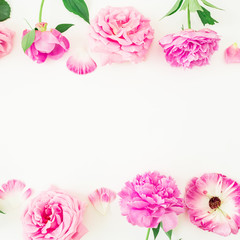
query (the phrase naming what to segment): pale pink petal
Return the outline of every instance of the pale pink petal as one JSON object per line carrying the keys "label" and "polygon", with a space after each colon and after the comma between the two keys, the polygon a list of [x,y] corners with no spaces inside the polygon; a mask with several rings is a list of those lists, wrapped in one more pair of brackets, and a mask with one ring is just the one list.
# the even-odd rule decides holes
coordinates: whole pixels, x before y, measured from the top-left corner
{"label": "pale pink petal", "polygon": [[237,45],[236,43],[232,45],[225,50],[225,61],[228,63],[240,63],[240,49]]}
{"label": "pale pink petal", "polygon": [[177,226],[178,221],[177,214],[173,212],[171,212],[171,213],[163,215],[162,219],[163,229],[166,233],[167,232],[173,229]]}

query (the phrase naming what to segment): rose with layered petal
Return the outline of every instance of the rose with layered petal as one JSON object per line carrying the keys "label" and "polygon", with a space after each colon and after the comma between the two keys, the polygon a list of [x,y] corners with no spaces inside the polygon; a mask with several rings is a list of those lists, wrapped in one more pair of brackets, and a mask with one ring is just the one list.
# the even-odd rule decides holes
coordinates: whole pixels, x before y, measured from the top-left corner
{"label": "rose with layered petal", "polygon": [[235,43],[233,44],[225,50],[225,59],[226,63],[240,63],[240,49],[237,44],[238,43]]}
{"label": "rose with layered petal", "polygon": [[26,210],[23,217],[23,222],[24,236],[26,240],[48,239],[55,240],[78,240],[88,231],[85,227],[82,222],[85,205],[75,198],[64,192],[59,190],[50,190],[44,192],[39,195],[34,199],[32,201]]}
{"label": "rose with layered petal", "polygon": [[178,196],[180,196],[180,192],[173,178],[164,176],[157,172],[148,172],[142,175],[137,175],[135,179],[131,182],[127,182],[122,190],[119,194],[120,198],[121,196],[120,204],[122,215],[127,217],[128,222],[134,225],[137,225],[141,227],[152,228],[157,228],[160,222],[162,222],[164,231],[167,232],[171,230],[177,226],[178,218],[176,216],[184,212],[184,206],[183,199]]}
{"label": "rose with layered petal", "polygon": [[150,24],[150,21],[135,9],[131,7],[108,7],[101,10],[91,23],[90,32],[90,42],[92,50],[101,54],[102,65],[109,63],[120,62],[125,62],[129,61],[132,62],[137,63],[145,59],[146,55],[151,44],[153,40],[154,32]]}
{"label": "rose with layered petal", "polygon": [[210,174],[205,174],[199,178],[196,177],[191,180],[186,189],[185,201],[190,219],[193,224],[204,230],[218,234],[222,236],[227,236],[231,234],[231,233],[236,234],[238,233],[240,226],[240,185],[233,180],[221,174],[212,173]]}
{"label": "rose with layered petal", "polygon": [[[29,56],[32,60],[37,62],[38,63],[42,63],[46,61],[47,57],[57,60],[63,56],[65,52],[67,52],[69,48],[70,47],[69,42],[66,37],[63,36],[58,30],[54,29],[52,29],[49,31],[46,30],[47,26],[47,23],[39,23],[35,26],[38,30],[35,31],[35,39],[32,45],[25,52],[25,54]],[[30,31],[28,30],[24,30],[23,35],[24,36]]]}
{"label": "rose with layered petal", "polygon": [[191,68],[195,66],[201,66],[209,64],[209,60],[213,53],[218,50],[218,45],[220,38],[216,32],[209,29],[203,29],[199,31],[189,30],[180,31],[180,33],[167,35],[160,40],[159,43],[164,50],[166,60],[172,65],[170,66],[178,67]]}
{"label": "rose with layered petal", "polygon": [[0,58],[1,58],[9,54],[11,51],[13,47],[13,43],[14,33],[13,31],[5,27],[1,24],[0,25]]}

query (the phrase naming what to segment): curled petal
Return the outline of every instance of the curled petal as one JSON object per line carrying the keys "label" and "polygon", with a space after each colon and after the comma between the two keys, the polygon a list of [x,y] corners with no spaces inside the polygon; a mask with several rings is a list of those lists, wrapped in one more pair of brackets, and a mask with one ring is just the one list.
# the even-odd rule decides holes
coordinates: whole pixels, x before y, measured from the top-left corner
{"label": "curled petal", "polygon": [[240,49],[235,42],[234,44],[233,44],[225,50],[225,59],[226,63],[240,63]]}

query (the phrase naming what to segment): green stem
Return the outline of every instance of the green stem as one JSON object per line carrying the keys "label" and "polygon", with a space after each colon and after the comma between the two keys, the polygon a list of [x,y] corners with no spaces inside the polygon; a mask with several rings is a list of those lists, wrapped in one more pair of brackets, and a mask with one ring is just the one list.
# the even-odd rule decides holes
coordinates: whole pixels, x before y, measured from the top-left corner
{"label": "green stem", "polygon": [[191,29],[191,16],[189,4],[188,5],[187,12],[188,12],[187,16],[188,14],[188,29]]}
{"label": "green stem", "polygon": [[148,240],[150,234],[150,230],[152,229],[149,228],[147,233],[146,240]]}
{"label": "green stem", "polygon": [[42,14],[44,2],[46,0],[42,0],[40,8],[39,17],[39,22],[42,22]]}

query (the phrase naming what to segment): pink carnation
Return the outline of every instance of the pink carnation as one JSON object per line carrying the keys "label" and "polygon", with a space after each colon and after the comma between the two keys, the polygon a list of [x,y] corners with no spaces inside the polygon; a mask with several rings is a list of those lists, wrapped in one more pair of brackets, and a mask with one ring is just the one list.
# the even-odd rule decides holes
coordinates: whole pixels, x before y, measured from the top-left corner
{"label": "pink carnation", "polygon": [[129,61],[137,63],[145,59],[148,50],[153,40],[154,31],[150,25],[150,21],[135,9],[131,7],[126,7],[122,8],[116,7],[107,7],[107,8],[100,10],[99,14],[95,17],[91,23],[90,34],[91,46],[92,50],[101,54],[102,60],[103,65],[108,63],[119,62],[125,62]]}
{"label": "pink carnation", "polygon": [[[68,51],[69,47],[70,47],[69,42],[66,37],[63,36],[59,31],[55,29],[51,29],[50,31],[46,31],[46,28],[47,24],[45,23],[40,23],[35,26],[40,30],[35,30],[35,39],[31,47],[26,50],[25,54],[29,56],[32,60],[37,62],[38,63],[42,63],[46,61],[47,57],[49,57],[56,60],[62,57],[64,53]],[[24,36],[30,31],[28,30],[24,30],[23,35]]]}
{"label": "pink carnation", "polygon": [[209,60],[211,56],[218,48],[218,43],[220,39],[216,32],[209,29],[203,29],[199,31],[189,30],[180,31],[182,32],[175,34],[170,34],[162,38],[159,42],[160,46],[163,47],[166,59],[172,66],[178,67],[191,68],[194,66],[201,66],[209,64]]}
{"label": "pink carnation", "polygon": [[157,172],[149,172],[142,175],[137,175],[135,179],[131,182],[127,182],[122,190],[119,194],[120,198],[121,196],[120,204],[122,215],[127,217],[128,222],[134,225],[137,225],[141,227],[151,228],[155,228],[162,222],[164,231],[167,232],[177,226],[177,215],[178,215],[184,212],[184,208],[183,199],[179,198],[180,192],[173,178],[161,175]]}
{"label": "pink carnation", "polygon": [[231,233],[236,234],[238,233],[240,226],[240,185],[233,180],[228,178],[224,175],[215,173],[205,174],[199,178],[196,177],[192,179],[186,189],[186,193],[185,200],[191,222],[195,225],[204,230],[218,234],[223,236],[227,236],[231,234]]}
{"label": "pink carnation", "polygon": [[1,58],[7,55],[11,52],[13,45],[14,32],[0,24],[0,58]]}
{"label": "pink carnation", "polygon": [[79,201],[75,198],[64,192],[57,190],[50,190],[44,192],[39,195],[34,199],[32,201],[24,213],[23,220],[24,236],[26,240],[46,239],[53,240],[79,240],[87,231],[84,225],[82,224],[84,208],[85,208],[84,204]]}

